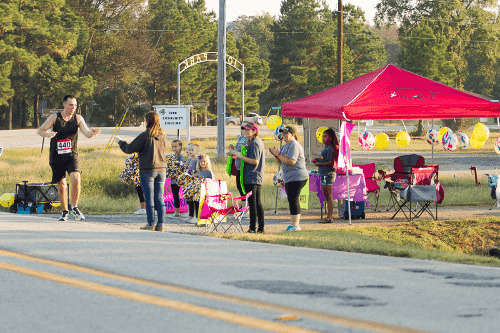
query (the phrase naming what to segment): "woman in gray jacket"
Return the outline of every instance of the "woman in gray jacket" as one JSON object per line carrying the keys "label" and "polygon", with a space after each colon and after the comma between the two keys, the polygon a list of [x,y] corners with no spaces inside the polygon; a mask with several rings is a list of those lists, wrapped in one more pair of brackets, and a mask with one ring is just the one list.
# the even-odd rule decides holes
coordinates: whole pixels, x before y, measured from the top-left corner
{"label": "woman in gray jacket", "polygon": [[[140,134],[129,144],[116,135],[115,140],[119,145],[121,150],[128,154],[137,152],[139,156],[139,173],[141,186],[144,193],[146,205],[146,212],[148,224],[140,229],[149,230],[164,231],[163,223],[165,219],[166,212],[163,197],[166,175],[166,139],[165,134],[160,125],[160,120],[157,112],[150,112],[145,115],[146,131]],[[155,201],[158,212],[158,222],[156,228],[154,224],[154,215]]]}

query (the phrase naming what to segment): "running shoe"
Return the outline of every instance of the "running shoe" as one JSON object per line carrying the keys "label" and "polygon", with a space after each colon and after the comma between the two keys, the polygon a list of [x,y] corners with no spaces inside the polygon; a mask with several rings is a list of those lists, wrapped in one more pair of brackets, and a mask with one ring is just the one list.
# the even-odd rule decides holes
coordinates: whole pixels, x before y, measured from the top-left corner
{"label": "running shoe", "polygon": [[74,218],[78,221],[86,219],[85,218],[85,217],[81,212],[78,207],[72,207],[71,212],[72,215],[76,217]]}
{"label": "running shoe", "polygon": [[63,211],[60,218],[59,217],[58,221],[67,221],[68,219],[69,211]]}
{"label": "running shoe", "polygon": [[146,209],[140,208],[138,209],[133,213],[136,215],[146,215]]}
{"label": "running shoe", "polygon": [[172,213],[174,214],[171,214],[167,217],[172,218],[179,218],[183,217],[181,215],[177,213]]}
{"label": "running shoe", "polygon": [[300,226],[296,226],[290,225],[284,230],[283,231],[283,232],[287,232],[298,231],[300,230]]}

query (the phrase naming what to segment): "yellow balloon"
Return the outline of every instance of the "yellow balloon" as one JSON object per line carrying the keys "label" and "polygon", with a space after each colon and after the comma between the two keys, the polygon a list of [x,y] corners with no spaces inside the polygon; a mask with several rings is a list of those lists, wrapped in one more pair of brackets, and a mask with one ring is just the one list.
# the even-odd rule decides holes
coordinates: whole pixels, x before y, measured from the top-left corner
{"label": "yellow balloon", "polygon": [[323,132],[329,128],[325,127],[321,127],[319,128],[318,128],[316,132],[316,136],[317,140],[321,143],[323,142],[322,139]]}
{"label": "yellow balloon", "polygon": [[477,123],[474,128],[473,131],[473,133],[477,131],[480,131],[488,128],[487,127],[485,124],[481,123]]}
{"label": "yellow balloon", "polygon": [[375,147],[379,149],[384,149],[388,147],[389,143],[389,137],[384,133],[380,133],[376,136],[375,141]]}
{"label": "yellow balloon", "polygon": [[488,133],[483,130],[479,131],[478,131],[475,136],[476,140],[480,142],[484,142],[488,139],[489,135],[489,130]]}
{"label": "yellow balloon", "polygon": [[401,147],[405,147],[409,145],[411,139],[410,138],[409,134],[405,131],[400,131],[396,136],[396,141],[397,145]]}
{"label": "yellow balloon", "polygon": [[445,133],[449,131],[452,133],[453,133],[450,128],[446,127],[442,127],[442,129],[441,127],[438,133],[438,139],[440,142],[442,138]]}
{"label": "yellow balloon", "polygon": [[279,126],[282,124],[282,118],[276,115],[271,115],[267,120],[266,125],[270,130],[274,130]]}
{"label": "yellow balloon", "polygon": [[476,149],[479,149],[483,147],[484,143],[479,141],[475,138],[471,137],[470,144],[470,145]]}
{"label": "yellow balloon", "polygon": [[0,196],[0,205],[7,208],[8,207],[10,207],[14,202],[15,198],[14,194],[9,193],[5,193]]}
{"label": "yellow balloon", "polygon": [[61,205],[60,201],[53,201],[49,203],[51,204],[51,206],[55,207],[59,207]]}

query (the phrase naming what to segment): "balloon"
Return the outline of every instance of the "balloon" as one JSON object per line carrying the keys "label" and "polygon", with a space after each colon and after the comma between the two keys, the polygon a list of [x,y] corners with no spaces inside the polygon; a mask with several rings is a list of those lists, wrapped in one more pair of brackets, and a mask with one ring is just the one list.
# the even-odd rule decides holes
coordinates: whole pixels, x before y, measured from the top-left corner
{"label": "balloon", "polygon": [[273,182],[274,186],[279,187],[283,187],[284,185],[284,180],[283,178],[282,171],[278,171],[273,177]]}
{"label": "balloon", "polygon": [[282,125],[279,125],[274,131],[273,136],[274,134],[275,139],[279,141],[283,140],[283,133],[279,132],[279,130],[284,128],[286,126]]}
{"label": "balloon", "polygon": [[318,128],[316,132],[316,136],[317,140],[321,143],[323,143],[322,138],[323,132],[329,128],[325,127],[321,127],[319,128]]}
{"label": "balloon", "polygon": [[440,141],[442,140],[442,136],[447,132],[449,131],[453,133],[450,128],[446,127],[442,127],[442,129],[441,127],[438,133],[438,140]]}
{"label": "balloon", "polygon": [[500,155],[500,138],[498,138],[495,143],[494,146],[495,152]]}
{"label": "balloon", "polygon": [[468,147],[469,143],[469,138],[466,134],[462,132],[461,132],[456,133],[456,134],[458,141],[458,148],[460,149],[464,149]]}
{"label": "balloon", "polygon": [[60,201],[52,201],[54,202],[50,202],[51,206],[55,207],[59,207],[61,205]]}
{"label": "balloon", "polygon": [[380,133],[376,136],[375,141],[375,147],[377,147],[379,149],[384,149],[388,147],[389,143],[389,137],[384,133]]}
{"label": "balloon", "polygon": [[439,142],[438,135],[438,131],[433,129],[431,129],[427,132],[426,136],[427,142],[431,145],[437,145]]}
{"label": "balloon", "polygon": [[364,150],[371,150],[375,145],[375,138],[372,133],[368,132],[369,131],[365,131],[359,136],[358,140],[359,146]]}
{"label": "balloon", "polygon": [[396,142],[399,147],[405,147],[409,145],[411,139],[410,138],[409,134],[405,131],[400,131],[396,136]]}
{"label": "balloon", "polygon": [[447,132],[443,134],[442,140],[443,148],[448,151],[453,151],[457,148],[458,144],[458,139],[456,135],[450,131]]}
{"label": "balloon", "polygon": [[14,194],[9,193],[5,193],[0,196],[0,205],[7,208],[8,207],[12,206],[12,205],[14,202],[15,197]]}
{"label": "balloon", "polygon": [[484,128],[480,128],[475,134],[477,141],[481,142],[485,142],[489,137],[489,129],[485,126]]}
{"label": "balloon", "polygon": [[274,130],[279,126],[282,124],[282,118],[276,115],[271,115],[267,120],[266,125],[270,130]]}
{"label": "balloon", "polygon": [[484,144],[484,142],[481,142],[477,140],[474,136],[475,135],[473,135],[470,140],[470,145],[475,148],[478,149],[482,148]]}

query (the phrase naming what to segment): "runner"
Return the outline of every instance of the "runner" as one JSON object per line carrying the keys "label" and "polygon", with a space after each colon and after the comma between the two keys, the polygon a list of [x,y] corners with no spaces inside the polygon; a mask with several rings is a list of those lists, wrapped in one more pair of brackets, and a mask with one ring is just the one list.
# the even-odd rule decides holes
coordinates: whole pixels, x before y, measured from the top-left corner
{"label": "runner", "polygon": [[37,134],[43,137],[51,138],[50,144],[49,163],[52,169],[52,183],[58,185],[58,193],[64,211],[58,221],[67,221],[69,213],[66,177],[66,171],[69,175],[72,183],[71,192],[72,205],[71,214],[74,215],[76,220],[85,220],[84,216],[78,208],[78,204],[81,188],[81,171],[79,163],[77,147],[78,135],[78,128],[88,139],[100,133],[100,129],[88,128],[82,116],[75,114],[77,107],[77,101],[75,97],[71,95],[66,95],[63,99],[63,103],[64,111],[53,114],[46,120],[38,130]]}

